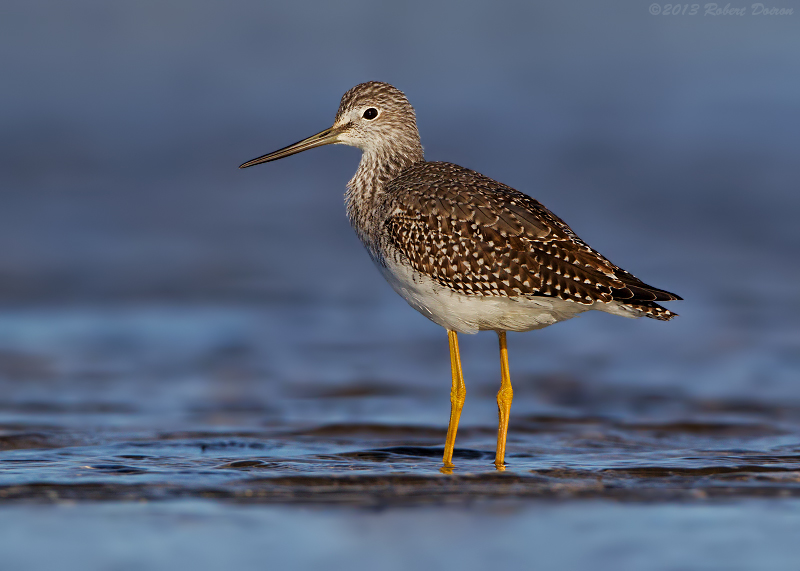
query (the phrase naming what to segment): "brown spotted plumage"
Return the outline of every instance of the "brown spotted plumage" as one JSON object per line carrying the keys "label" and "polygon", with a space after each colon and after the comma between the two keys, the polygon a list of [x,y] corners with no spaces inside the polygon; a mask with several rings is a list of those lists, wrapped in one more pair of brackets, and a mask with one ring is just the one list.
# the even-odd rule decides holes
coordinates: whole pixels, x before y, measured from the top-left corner
{"label": "brown spotted plumage", "polygon": [[680,299],[676,295],[650,286],[612,263],[585,243],[559,218],[531,197],[476,172],[450,163],[421,162],[405,169],[385,187],[392,214],[385,221],[385,239],[394,256],[405,260],[417,271],[431,277],[441,285],[465,295],[496,296],[552,296],[586,305],[618,301],[631,305],[649,317],[666,320],[677,315],[653,302]]}
{"label": "brown spotted plumage", "polygon": [[603,257],[578,237],[562,220],[529,196],[471,170],[450,163],[425,161],[413,109],[403,93],[387,83],[369,82],[354,87],[343,96],[332,127],[292,145],[242,164],[242,168],[278,159],[325,144],[345,144],[362,149],[361,163],[347,187],[345,202],[351,224],[389,283],[413,307],[448,330],[452,371],[451,412],[444,452],[444,471],[450,471],[457,428],[465,395],[456,332],[497,331],[501,355],[501,388],[497,398],[499,414],[496,467],[503,470],[509,412],[513,394],[508,369],[506,331],[529,331],[569,319],[587,310],[599,310],[621,316],[668,320],[677,315],[656,303],[681,299],[676,295],[648,285]]}

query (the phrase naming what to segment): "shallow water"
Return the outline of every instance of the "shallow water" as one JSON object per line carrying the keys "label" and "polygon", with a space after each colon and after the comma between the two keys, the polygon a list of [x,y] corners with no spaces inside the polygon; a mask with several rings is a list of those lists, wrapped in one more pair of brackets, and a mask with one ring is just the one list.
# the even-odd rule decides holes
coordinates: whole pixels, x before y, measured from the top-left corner
{"label": "shallow water", "polygon": [[[257,308],[169,308],[164,306],[123,310],[18,311],[8,315],[3,331],[7,348],[0,361],[6,374],[0,407],[1,495],[6,501],[36,501],[207,498],[252,502],[326,502],[373,506],[470,501],[481,498],[600,498],[651,500],[793,496],[800,493],[800,406],[791,401],[743,400],[734,392],[712,398],[680,386],[611,384],[586,372],[515,376],[516,398],[511,421],[506,473],[497,473],[493,468],[495,379],[473,379],[467,366],[468,396],[456,449],[456,469],[451,477],[439,473],[448,410],[446,362],[432,367],[442,378],[415,378],[403,364],[405,348],[380,348],[380,369],[391,375],[338,380],[334,364],[350,351],[365,352],[368,345],[342,343],[337,350],[279,348],[262,337],[273,315]],[[419,350],[433,361],[446,361],[445,341],[438,338],[437,349]],[[331,375],[327,382],[313,377],[292,379],[300,371]],[[485,344],[493,337],[480,334],[465,346]]]}
{"label": "shallow water", "polygon": [[[61,569],[256,569],[269,568],[308,569],[485,569],[490,567],[527,568],[542,566],[566,570],[603,569],[658,571],[676,569],[776,570],[793,569],[800,553],[796,540],[800,517],[798,501],[744,501],[720,504],[631,504],[602,501],[521,503],[511,502],[385,510],[362,510],[342,508],[234,505],[197,500],[184,500],[175,502],[74,504],[51,507],[6,507],[0,511],[0,552],[7,567],[23,571],[51,567],[55,561]],[[31,551],[20,548],[33,536],[46,540],[49,549]]]}
{"label": "shallow water", "polygon": [[[798,556],[797,529],[800,524],[800,504],[796,501],[745,501],[732,504],[619,504],[606,501],[474,504],[467,507],[441,506],[401,510],[359,510],[323,507],[244,506],[185,499],[179,502],[78,504],[54,507],[7,507],[0,511],[0,525],[4,527],[0,548],[5,565],[23,571],[48,567],[57,560],[61,569],[260,569],[277,567],[291,569],[485,569],[491,566],[526,568],[540,565],[567,571],[585,569],[617,569],[649,571],[676,569],[793,570]],[[21,550],[32,535],[47,542],[48,552]]]}
{"label": "shallow water", "polygon": [[[452,476],[439,471],[449,403],[446,338],[436,327],[417,330],[418,339],[392,344],[367,338],[375,332],[353,329],[335,345],[314,339],[303,344],[290,325],[307,317],[302,303],[298,308],[167,306],[15,310],[4,312],[0,428],[0,550],[4,565],[14,569],[250,569],[455,568],[470,570],[498,564],[513,568],[540,564],[559,569],[792,569],[800,554],[795,539],[800,521],[800,406],[790,399],[742,398],[740,385],[708,395],[677,375],[686,364],[661,363],[674,382],[611,382],[619,370],[636,371],[636,363],[603,363],[569,346],[570,324],[558,339],[559,328],[511,338],[516,399],[512,412],[506,473],[493,468],[495,375],[480,368],[482,360],[496,360],[496,339],[489,334],[464,339],[468,392]],[[773,360],[773,379],[790,378],[779,360]],[[322,332],[338,312],[316,313]],[[686,340],[674,343],[675,352],[691,352]],[[650,342],[633,338],[624,353]],[[272,331],[276,320],[288,336],[283,339]],[[534,356],[528,345],[551,348]],[[708,365],[709,380],[721,373]],[[789,385],[773,394],[791,394]]]}

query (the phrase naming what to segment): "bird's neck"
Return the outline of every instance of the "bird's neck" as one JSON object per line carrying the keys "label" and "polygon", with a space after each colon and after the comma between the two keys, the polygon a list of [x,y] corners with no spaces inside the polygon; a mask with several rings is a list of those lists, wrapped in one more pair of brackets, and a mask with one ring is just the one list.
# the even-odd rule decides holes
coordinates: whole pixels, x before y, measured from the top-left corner
{"label": "bird's neck", "polygon": [[348,218],[359,237],[368,248],[373,256],[377,253],[373,251],[378,243],[378,234],[382,211],[381,202],[385,195],[386,186],[406,168],[418,162],[424,161],[423,151],[417,137],[416,145],[410,144],[400,151],[396,149],[386,150],[378,148],[374,149],[364,149],[358,169],[348,184],[345,199]]}

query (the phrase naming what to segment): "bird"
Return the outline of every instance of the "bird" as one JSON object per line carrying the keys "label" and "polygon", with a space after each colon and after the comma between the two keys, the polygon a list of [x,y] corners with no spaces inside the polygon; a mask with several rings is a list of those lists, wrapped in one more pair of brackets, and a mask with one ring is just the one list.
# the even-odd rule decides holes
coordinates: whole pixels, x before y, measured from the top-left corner
{"label": "bird", "polygon": [[628,318],[645,317],[666,321],[678,315],[657,303],[681,299],[678,295],[646,284],[604,257],[576,235],[567,224],[532,197],[470,169],[446,162],[425,161],[414,109],[404,93],[386,82],[370,81],[351,88],[342,97],[332,126],[310,137],[241,164],[241,169],[287,157],[319,146],[337,144],[355,147],[363,152],[356,172],[346,186],[345,203],[348,219],[373,261],[393,289],[421,314],[447,330],[451,362],[451,409],[443,456],[443,472],[452,473],[456,434],[466,394],[458,344],[458,333],[496,332],[499,340],[501,384],[497,395],[498,423],[495,469],[504,471],[507,434],[513,391],[509,371],[506,333],[540,329],[593,309]]}

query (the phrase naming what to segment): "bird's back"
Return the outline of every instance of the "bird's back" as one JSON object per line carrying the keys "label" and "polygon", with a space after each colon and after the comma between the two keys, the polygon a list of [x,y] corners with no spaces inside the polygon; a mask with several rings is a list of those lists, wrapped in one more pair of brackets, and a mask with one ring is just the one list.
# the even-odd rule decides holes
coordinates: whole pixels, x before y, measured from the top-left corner
{"label": "bird's back", "polygon": [[669,320],[676,315],[655,302],[681,299],[677,295],[648,285],[611,262],[586,244],[563,221],[537,201],[525,194],[474,171],[450,163],[421,161],[405,169],[386,185],[380,210],[382,214],[381,250],[396,263],[409,266],[418,273],[459,295],[515,299],[542,297],[568,301],[598,309],[623,307],[635,314],[663,320]]}

